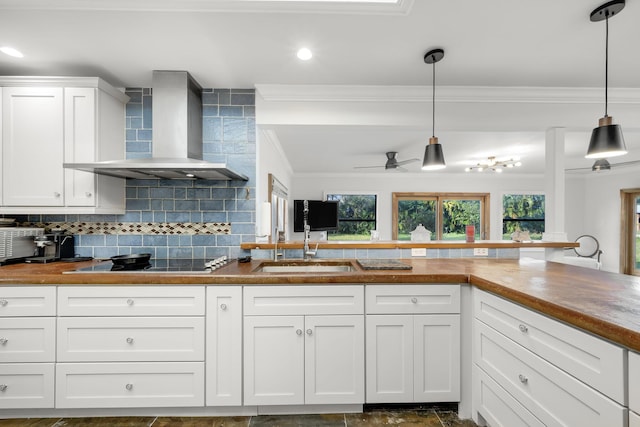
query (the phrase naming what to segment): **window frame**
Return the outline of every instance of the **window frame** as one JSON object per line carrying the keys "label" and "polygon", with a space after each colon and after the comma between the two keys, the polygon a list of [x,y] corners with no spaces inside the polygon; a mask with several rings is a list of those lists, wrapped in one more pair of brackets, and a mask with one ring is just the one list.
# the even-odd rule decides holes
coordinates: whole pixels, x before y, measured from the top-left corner
{"label": "window frame", "polygon": [[[379,216],[379,203],[380,197],[377,192],[363,191],[325,191],[323,195],[323,200],[328,200],[328,195],[354,196],[375,196],[375,209],[374,216],[375,214],[374,225],[375,225],[374,230],[378,230]],[[328,241],[331,232],[327,232],[327,239]],[[360,221],[371,221],[369,220],[357,220]]]}
{"label": "window frame", "polygon": [[436,200],[436,230],[433,231],[433,240],[442,240],[443,234],[442,226],[443,220],[443,204],[444,200],[478,200],[480,203],[481,217],[480,221],[479,240],[485,240],[490,234],[490,193],[447,192],[392,192],[392,240],[398,240],[398,202],[401,200]]}
{"label": "window frame", "polygon": [[511,240],[510,238],[508,239],[504,238],[503,232],[504,226],[504,197],[508,195],[522,195],[545,196],[545,202],[544,217],[542,220],[536,219],[520,220],[523,221],[535,221],[537,222],[542,221],[546,225],[544,222],[546,217],[546,204],[547,202],[546,197],[546,193],[543,191],[507,191],[501,193],[500,202],[500,218],[499,222],[500,230],[500,240]]}

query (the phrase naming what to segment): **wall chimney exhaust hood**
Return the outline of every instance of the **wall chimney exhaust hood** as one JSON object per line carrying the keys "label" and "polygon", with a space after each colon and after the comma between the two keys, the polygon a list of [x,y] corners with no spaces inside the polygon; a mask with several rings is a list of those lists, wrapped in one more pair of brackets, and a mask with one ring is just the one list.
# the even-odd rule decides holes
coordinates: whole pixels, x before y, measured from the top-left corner
{"label": "wall chimney exhaust hood", "polygon": [[154,179],[197,179],[220,180],[249,180],[246,176],[228,169],[224,163],[214,163],[203,160],[202,125],[202,88],[186,71],[153,71],[153,105],[152,154],[152,158],[114,160],[86,163],[64,163],[62,167],[121,178]]}

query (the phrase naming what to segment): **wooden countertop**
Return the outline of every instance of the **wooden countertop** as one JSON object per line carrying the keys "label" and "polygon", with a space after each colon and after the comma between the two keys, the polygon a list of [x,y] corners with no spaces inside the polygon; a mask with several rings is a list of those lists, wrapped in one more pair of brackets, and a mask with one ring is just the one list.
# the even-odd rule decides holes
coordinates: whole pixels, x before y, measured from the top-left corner
{"label": "wooden countertop", "polygon": [[163,285],[212,284],[277,285],[318,283],[327,285],[351,283],[466,283],[502,296],[636,351],[640,351],[640,277],[605,272],[557,263],[536,260],[484,259],[402,259],[412,266],[413,270],[362,270],[353,259],[354,272],[301,274],[253,273],[261,261],[256,259],[248,263],[232,263],[210,274],[113,273],[101,274],[61,274],[65,271],[88,266],[95,262],[37,264],[19,264],[0,267],[0,285],[117,285],[146,284]]}
{"label": "wooden countertop", "polygon": [[[534,241],[518,242],[503,240],[478,240],[472,243],[468,243],[464,241],[450,241],[446,240],[440,241],[418,242],[395,240],[389,241],[314,241],[310,242],[310,246],[314,248],[317,243],[319,249],[388,249],[417,248],[440,249],[488,248],[572,248],[579,247],[579,243],[573,242],[562,242]],[[273,242],[246,242],[241,244],[241,248],[245,250],[258,249],[273,249],[275,245]],[[287,249],[301,249],[304,245],[303,241],[278,242],[278,248]]]}

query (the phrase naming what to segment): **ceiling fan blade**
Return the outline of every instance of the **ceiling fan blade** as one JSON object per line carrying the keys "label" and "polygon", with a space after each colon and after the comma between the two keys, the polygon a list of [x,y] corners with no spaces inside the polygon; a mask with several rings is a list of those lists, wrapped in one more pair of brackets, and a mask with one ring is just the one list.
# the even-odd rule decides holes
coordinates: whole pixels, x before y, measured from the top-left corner
{"label": "ceiling fan blade", "polygon": [[396,163],[399,167],[400,166],[416,162],[420,161],[421,160],[417,158],[413,158],[414,159],[402,160],[404,161],[399,161]]}
{"label": "ceiling fan blade", "polygon": [[385,168],[385,166],[354,166],[354,169],[376,169]]}

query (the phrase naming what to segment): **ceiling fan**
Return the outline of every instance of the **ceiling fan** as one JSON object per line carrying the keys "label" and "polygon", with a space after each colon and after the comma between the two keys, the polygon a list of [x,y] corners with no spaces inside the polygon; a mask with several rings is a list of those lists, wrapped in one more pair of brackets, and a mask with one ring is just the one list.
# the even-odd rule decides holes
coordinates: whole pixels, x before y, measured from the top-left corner
{"label": "ceiling fan", "polygon": [[616,163],[614,164],[609,163],[607,159],[597,159],[594,164],[590,167],[574,168],[565,169],[565,172],[584,172],[586,171],[601,172],[610,170],[614,168],[631,166],[633,165],[640,164],[640,160],[636,160]]}
{"label": "ceiling fan", "polygon": [[387,160],[384,165],[374,166],[355,166],[354,168],[360,169],[377,168],[383,168],[386,170],[396,170],[407,171],[402,166],[421,160],[417,158],[407,159],[409,160],[398,161],[396,157],[398,153],[394,151],[386,152]]}

